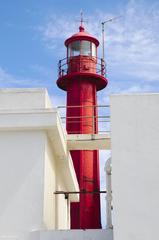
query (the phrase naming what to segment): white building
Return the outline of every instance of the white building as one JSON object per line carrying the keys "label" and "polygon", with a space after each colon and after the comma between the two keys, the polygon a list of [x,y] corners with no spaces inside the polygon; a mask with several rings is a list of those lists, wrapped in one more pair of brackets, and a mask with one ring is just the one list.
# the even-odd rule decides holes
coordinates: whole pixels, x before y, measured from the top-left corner
{"label": "white building", "polygon": [[159,93],[154,94],[143,94],[121,95],[116,95],[112,96],[110,105],[111,109],[111,132],[112,154],[112,179],[113,201],[114,211],[113,209],[114,240],[143,240],[158,239],[159,198]]}
{"label": "white building", "polygon": [[60,119],[56,109],[52,108],[49,98],[45,89],[2,89],[0,92],[0,180],[0,239],[28,239],[29,233],[35,230],[56,229],[69,229],[69,210],[70,202],[79,200],[77,194],[71,195],[69,199],[65,199],[65,195],[55,195],[54,192],[58,190],[69,191],[79,191],[78,185],[73,166],[71,157],[67,151],[66,144],[65,134],[62,128]]}
{"label": "white building", "polygon": [[[46,89],[2,89],[0,92],[0,152],[1,156],[0,161],[0,240],[28,240],[77,239],[81,240],[85,239],[94,240],[100,239],[113,240],[149,240],[153,238],[157,239],[158,233],[157,227],[158,223],[159,210],[158,206],[159,200],[159,173],[158,175],[159,163],[158,159],[159,153],[159,94],[113,95],[110,102],[111,118],[111,134],[85,135],[81,135],[67,136],[61,124],[61,120],[57,109],[52,107]],[[107,229],[99,230],[69,230],[69,225],[70,211],[69,213],[70,202],[79,200],[78,194],[70,194],[68,199],[64,194],[55,194],[56,191],[73,192],[79,192],[78,185],[69,151],[71,149],[110,149],[110,138],[111,140],[112,162],[113,230],[111,224],[111,189],[110,175],[111,171],[109,163],[107,166],[107,199],[109,200],[107,204]]]}

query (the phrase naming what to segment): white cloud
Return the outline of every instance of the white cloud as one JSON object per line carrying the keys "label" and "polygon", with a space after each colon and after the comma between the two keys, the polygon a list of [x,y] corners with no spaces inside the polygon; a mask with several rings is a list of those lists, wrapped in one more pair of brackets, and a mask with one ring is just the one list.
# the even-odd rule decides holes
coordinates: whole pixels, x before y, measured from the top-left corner
{"label": "white cloud", "polygon": [[5,70],[4,69],[0,67],[0,81],[1,83],[5,83],[6,85],[12,83],[10,84],[14,83],[17,83],[18,81],[11,75]]}
{"label": "white cloud", "polygon": [[51,78],[49,77],[52,76],[52,72],[51,69],[48,68],[41,65],[35,64],[31,66],[31,69],[36,73],[38,73],[43,76]]}
{"label": "white cloud", "polygon": [[16,87],[38,87],[42,86],[42,88],[45,84],[46,87],[46,82],[44,83],[44,81],[40,79],[32,78],[27,78],[16,76],[10,73],[5,69],[1,67],[0,68],[0,81],[1,87],[13,87],[11,88]]}

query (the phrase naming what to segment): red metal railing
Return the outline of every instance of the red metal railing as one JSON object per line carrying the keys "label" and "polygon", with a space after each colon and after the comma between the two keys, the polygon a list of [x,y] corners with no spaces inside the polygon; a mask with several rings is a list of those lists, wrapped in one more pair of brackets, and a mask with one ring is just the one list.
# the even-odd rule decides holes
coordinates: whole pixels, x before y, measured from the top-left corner
{"label": "red metal railing", "polygon": [[[89,57],[90,60],[94,61],[94,64],[91,65],[90,63],[89,68],[89,74],[90,72],[98,74],[104,77],[106,77],[106,65],[104,60],[100,58],[93,57]],[[69,74],[70,65],[73,61],[77,62],[78,61],[80,62],[80,55],[78,59],[78,57],[70,58],[65,58],[61,60],[59,60],[58,67],[58,77],[62,77],[68,74]],[[80,63],[79,65],[77,70],[76,68],[76,72],[83,72],[83,67]],[[81,62],[85,60],[85,59],[83,56]]]}

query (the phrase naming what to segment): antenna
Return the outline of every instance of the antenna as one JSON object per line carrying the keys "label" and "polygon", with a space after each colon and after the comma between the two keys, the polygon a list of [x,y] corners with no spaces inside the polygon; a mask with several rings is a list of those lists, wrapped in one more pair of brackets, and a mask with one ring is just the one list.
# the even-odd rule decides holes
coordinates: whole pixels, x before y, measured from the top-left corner
{"label": "antenna", "polygon": [[105,56],[105,43],[104,45],[105,40],[104,35],[105,37],[105,31],[104,33],[105,28],[104,27],[106,23],[111,22],[117,19],[122,17],[123,16],[119,16],[115,17],[108,19],[100,24],[102,24],[102,58],[104,62]]}

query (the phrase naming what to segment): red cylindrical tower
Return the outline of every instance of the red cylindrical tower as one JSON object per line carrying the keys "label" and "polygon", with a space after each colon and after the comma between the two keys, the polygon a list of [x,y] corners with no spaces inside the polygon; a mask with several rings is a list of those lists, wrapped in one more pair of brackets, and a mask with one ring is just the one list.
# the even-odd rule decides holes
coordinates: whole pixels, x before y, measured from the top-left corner
{"label": "red cylindrical tower", "polygon": [[[97,107],[97,91],[103,89],[107,84],[107,80],[105,77],[105,67],[104,60],[97,59],[97,48],[99,44],[98,40],[85,31],[84,27],[81,25],[79,28],[79,32],[66,40],[65,45],[67,48],[67,57],[64,59],[59,61],[59,77],[57,81],[58,87],[66,91],[67,91],[67,114],[66,128],[68,134],[93,134],[98,132]],[[78,150],[74,151],[71,151],[71,154],[80,189],[80,191],[99,192],[100,190],[99,167],[99,158],[97,150]],[[96,229],[101,228],[100,205],[100,193],[92,194],[86,194],[80,194],[80,203],[71,203],[71,229]]]}

